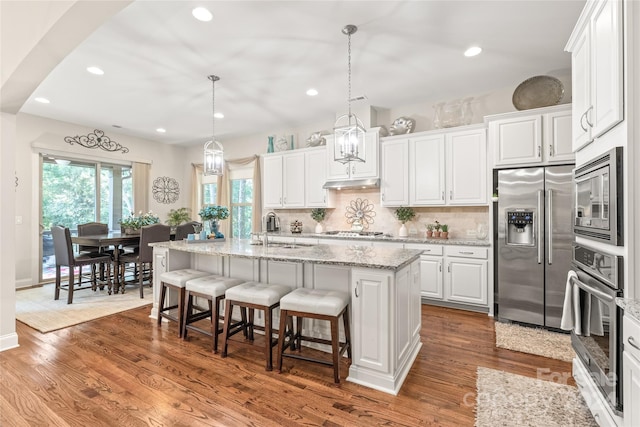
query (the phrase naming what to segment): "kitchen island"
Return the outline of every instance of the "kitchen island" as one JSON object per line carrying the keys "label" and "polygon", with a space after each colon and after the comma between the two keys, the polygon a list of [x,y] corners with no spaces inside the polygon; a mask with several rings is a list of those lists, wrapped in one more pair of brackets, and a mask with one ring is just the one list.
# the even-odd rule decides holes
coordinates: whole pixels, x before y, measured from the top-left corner
{"label": "kitchen island", "polygon": [[[282,244],[254,245],[248,240],[229,239],[223,242],[209,242],[190,243],[186,241],[154,243],[154,301],[150,317],[157,317],[159,294],[158,277],[162,272],[185,268],[191,268],[242,280],[281,284],[296,287],[348,291],[351,296],[351,321],[352,359],[347,380],[388,393],[397,394],[421,347],[420,337],[421,321],[419,250],[364,246]],[[307,334],[325,338],[330,337],[329,327],[322,322],[309,320],[303,327],[308,329]],[[273,319],[276,325],[278,313]]]}

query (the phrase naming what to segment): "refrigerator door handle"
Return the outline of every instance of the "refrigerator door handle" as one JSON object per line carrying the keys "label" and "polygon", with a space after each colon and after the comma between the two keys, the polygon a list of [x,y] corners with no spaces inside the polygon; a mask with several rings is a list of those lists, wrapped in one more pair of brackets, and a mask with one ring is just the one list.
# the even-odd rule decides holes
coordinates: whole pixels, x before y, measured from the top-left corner
{"label": "refrigerator door handle", "polygon": [[537,222],[537,231],[536,229],[537,236],[534,236],[534,241],[536,241],[537,249],[537,263],[542,265],[542,253],[543,245],[540,240],[542,233],[542,220],[541,222],[542,204],[543,190],[537,190],[537,212],[538,212],[536,220]]}
{"label": "refrigerator door handle", "polygon": [[548,255],[548,265],[553,265],[553,243],[552,239],[553,233],[553,214],[552,216],[553,208],[553,190],[547,190],[547,212],[546,210],[547,218],[547,241],[548,247],[547,251]]}

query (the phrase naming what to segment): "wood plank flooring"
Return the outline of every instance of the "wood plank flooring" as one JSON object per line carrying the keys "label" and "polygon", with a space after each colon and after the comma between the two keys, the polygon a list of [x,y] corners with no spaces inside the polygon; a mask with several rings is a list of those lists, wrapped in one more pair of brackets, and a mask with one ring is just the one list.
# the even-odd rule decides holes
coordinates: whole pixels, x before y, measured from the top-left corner
{"label": "wood plank flooring", "polygon": [[446,426],[473,426],[474,416],[477,366],[483,366],[536,378],[539,368],[568,377],[572,371],[569,363],[532,355],[496,348],[493,327],[494,320],[486,315],[459,310],[422,305],[422,349],[397,397],[347,382],[347,363],[341,366],[341,384],[334,385],[331,367],[285,358],[283,373],[265,371],[261,336],[250,346],[230,343],[228,356],[225,360],[210,352],[210,339],[193,331],[188,341],[178,340],[176,323],[165,324],[159,329],[148,315],[148,306],[43,335],[21,323],[17,323],[20,347],[0,353],[0,422],[2,426],[210,426],[371,426],[378,425],[411,426],[441,425]]}

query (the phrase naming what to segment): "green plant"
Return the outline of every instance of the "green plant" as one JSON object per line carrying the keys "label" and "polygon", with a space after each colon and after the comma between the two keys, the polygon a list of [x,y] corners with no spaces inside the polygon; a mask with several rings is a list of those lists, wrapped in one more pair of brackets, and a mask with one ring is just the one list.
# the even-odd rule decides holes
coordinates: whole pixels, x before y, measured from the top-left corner
{"label": "green plant", "polygon": [[312,209],[310,214],[312,219],[317,222],[320,222],[324,220],[326,215],[326,209],[322,208],[316,208]]}
{"label": "green plant", "polygon": [[165,223],[173,227],[177,226],[183,223],[191,221],[190,208],[182,207],[177,209],[171,209],[168,214],[168,218]]}
{"label": "green plant", "polygon": [[202,208],[199,212],[199,216],[200,216],[202,220],[218,220],[227,219],[229,216],[229,211],[227,207],[215,205],[207,205]]}
{"label": "green plant", "polygon": [[442,224],[441,227],[441,231],[444,232],[448,232],[449,228],[447,224]]}
{"label": "green plant", "polygon": [[433,231],[434,227],[434,226],[435,225],[430,223],[425,225],[427,230],[429,231]]}
{"label": "green plant", "polygon": [[395,210],[395,215],[398,220],[404,224],[406,222],[412,220],[415,216],[415,211],[410,207],[403,207],[401,206]]}
{"label": "green plant", "polygon": [[155,224],[160,222],[159,217],[154,214],[150,211],[144,214],[140,211],[138,215],[131,215],[125,218],[121,219],[120,223],[122,227],[134,229],[138,229],[144,226]]}
{"label": "green plant", "polygon": [[436,219],[434,226],[435,231],[440,231],[441,227],[441,225]]}

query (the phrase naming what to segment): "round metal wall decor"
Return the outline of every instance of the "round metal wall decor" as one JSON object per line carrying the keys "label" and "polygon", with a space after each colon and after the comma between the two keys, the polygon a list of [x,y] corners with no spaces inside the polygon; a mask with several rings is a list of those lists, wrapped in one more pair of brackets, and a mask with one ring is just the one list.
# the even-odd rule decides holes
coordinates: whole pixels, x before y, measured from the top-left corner
{"label": "round metal wall decor", "polygon": [[374,205],[366,199],[357,198],[357,199],[351,201],[349,206],[346,207],[345,217],[347,218],[347,223],[352,225],[357,224],[361,225],[363,229],[368,229],[369,225],[373,224],[376,213],[374,210]]}
{"label": "round metal wall decor", "polygon": [[178,182],[174,179],[169,177],[159,177],[154,180],[152,190],[153,196],[156,201],[160,203],[170,204],[175,202],[178,200],[180,191]]}

